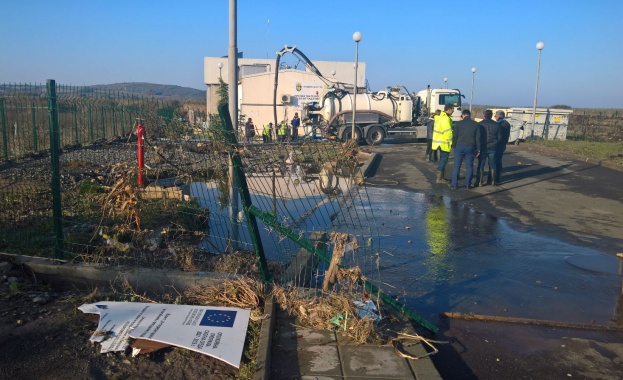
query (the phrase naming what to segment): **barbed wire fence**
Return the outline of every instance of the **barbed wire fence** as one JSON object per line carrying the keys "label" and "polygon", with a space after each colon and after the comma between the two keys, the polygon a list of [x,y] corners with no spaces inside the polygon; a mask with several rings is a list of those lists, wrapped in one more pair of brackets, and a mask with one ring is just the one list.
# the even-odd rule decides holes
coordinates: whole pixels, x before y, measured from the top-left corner
{"label": "barbed wire fence", "polygon": [[[292,288],[303,287],[318,295],[343,288],[343,275],[351,276],[352,292],[374,294],[427,328],[436,331],[435,327],[382,291],[380,273],[378,233],[361,175],[362,151],[355,145],[333,141],[308,140],[283,143],[237,142],[237,130],[221,111],[220,119],[214,118],[207,128],[183,121],[178,104],[80,87],[58,86],[52,80],[45,85],[0,85],[0,116],[3,154],[0,169],[0,250],[17,253],[112,265],[127,265],[198,270],[207,256],[245,251],[253,254],[261,279]],[[240,273],[245,272],[245,264],[240,262],[227,270]],[[144,167],[138,168],[139,147],[144,150]],[[145,128],[144,138],[137,135],[138,123]]]}

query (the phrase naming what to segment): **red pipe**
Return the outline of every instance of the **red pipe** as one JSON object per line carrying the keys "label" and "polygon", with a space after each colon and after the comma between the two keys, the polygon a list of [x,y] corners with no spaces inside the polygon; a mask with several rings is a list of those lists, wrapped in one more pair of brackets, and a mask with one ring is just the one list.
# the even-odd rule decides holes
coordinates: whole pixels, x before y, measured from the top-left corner
{"label": "red pipe", "polygon": [[144,128],[140,122],[137,127],[138,147],[138,186],[143,188],[144,184],[144,151],[143,147],[144,141]]}

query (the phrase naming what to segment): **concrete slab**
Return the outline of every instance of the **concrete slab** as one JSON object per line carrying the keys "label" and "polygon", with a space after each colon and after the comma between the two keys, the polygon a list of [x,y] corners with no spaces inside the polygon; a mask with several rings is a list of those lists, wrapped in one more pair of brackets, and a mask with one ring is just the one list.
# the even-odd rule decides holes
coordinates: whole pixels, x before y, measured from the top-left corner
{"label": "concrete slab", "polygon": [[337,340],[334,332],[325,330],[319,330],[306,328],[296,325],[296,322],[285,321],[283,324],[280,320],[276,328],[274,342],[276,345],[289,346],[304,346],[319,345],[336,344]]}
{"label": "concrete slab", "polygon": [[342,379],[342,370],[338,350],[336,345],[288,346],[273,346],[271,373],[270,379],[292,379],[301,378],[301,376],[307,376],[311,378],[322,377],[332,379]]}
{"label": "concrete slab", "polygon": [[439,380],[442,379],[438,371],[430,358],[426,357],[426,358],[415,360],[408,360],[408,363],[415,374],[418,380],[423,379],[435,379]]}
{"label": "concrete slab", "polygon": [[342,360],[344,373],[345,377],[349,379],[353,378],[370,379],[374,378],[385,379],[413,379],[414,377],[406,360],[397,355],[393,347],[381,346],[340,346],[340,353]]}

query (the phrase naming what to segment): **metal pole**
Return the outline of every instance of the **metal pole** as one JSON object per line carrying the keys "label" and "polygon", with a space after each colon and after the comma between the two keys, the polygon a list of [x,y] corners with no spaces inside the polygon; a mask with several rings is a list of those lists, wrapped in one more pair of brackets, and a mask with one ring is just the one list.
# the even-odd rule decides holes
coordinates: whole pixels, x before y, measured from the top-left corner
{"label": "metal pole", "polygon": [[356,106],[357,86],[358,64],[358,41],[356,41],[356,49],[355,70],[354,89],[353,98],[353,102],[352,123],[352,128],[351,137],[356,143],[355,124]]}
{"label": "metal pole", "polygon": [[358,44],[362,38],[362,34],[358,31],[353,34],[352,38],[356,43],[356,47],[355,68],[354,66],[355,72],[354,89],[353,93],[352,116],[352,125],[351,138],[355,143],[359,143],[356,138],[355,127],[356,107],[357,87],[358,65]]}
{"label": "metal pole", "polygon": [[473,99],[474,81],[475,73],[472,73],[472,83],[470,99],[470,106],[469,108],[471,114],[472,109]]}
{"label": "metal pole", "polygon": [[540,62],[541,52],[544,46],[543,42],[539,42],[536,46],[539,52],[538,55],[537,68],[536,77],[535,92],[533,108],[532,121],[532,134],[534,134],[535,127],[536,121],[536,108],[537,104],[538,88],[539,78],[540,66]]}
{"label": "metal pole", "polygon": [[473,101],[474,81],[476,69],[474,66],[471,70],[472,74],[472,83],[470,101],[470,106],[469,110],[471,114]]}
{"label": "metal pole", "polygon": [[[229,38],[228,61],[228,81],[229,85],[228,92],[229,111],[234,129],[233,134],[238,135],[238,76],[237,53],[237,0],[229,0]],[[230,238],[230,253],[235,252],[238,248],[239,231],[238,230],[239,194],[232,160],[230,158],[229,163],[230,193],[229,216],[231,233]]]}

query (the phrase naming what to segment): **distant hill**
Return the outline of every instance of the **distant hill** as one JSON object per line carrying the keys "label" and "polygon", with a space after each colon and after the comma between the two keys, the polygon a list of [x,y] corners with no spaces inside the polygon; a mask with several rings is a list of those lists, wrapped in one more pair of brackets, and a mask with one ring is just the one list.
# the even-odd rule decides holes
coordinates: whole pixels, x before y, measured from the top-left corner
{"label": "distant hill", "polygon": [[114,92],[161,98],[181,100],[192,100],[205,101],[206,97],[206,92],[201,90],[173,85],[168,85],[138,82],[129,82],[125,83],[119,83],[87,86],[92,88]]}

